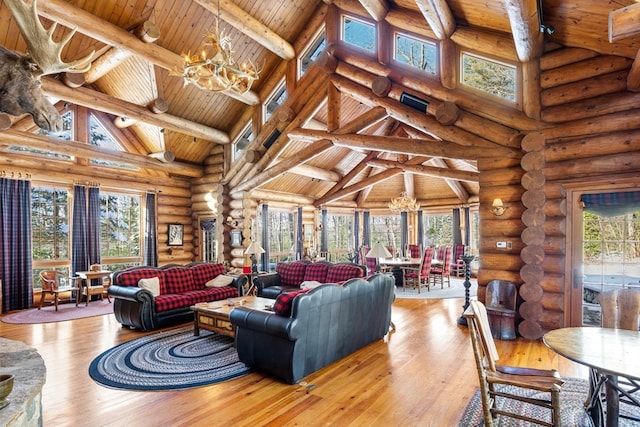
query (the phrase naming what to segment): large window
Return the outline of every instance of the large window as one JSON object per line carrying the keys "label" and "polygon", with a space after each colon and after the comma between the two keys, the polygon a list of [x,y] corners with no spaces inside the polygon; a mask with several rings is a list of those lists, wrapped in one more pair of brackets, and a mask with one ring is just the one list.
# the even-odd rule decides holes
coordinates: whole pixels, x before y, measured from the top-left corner
{"label": "large window", "polygon": [[112,268],[121,268],[125,266],[133,265],[141,262],[141,206],[142,196],[136,195],[100,192],[100,238],[102,263],[107,264]]}
{"label": "large window", "polygon": [[342,25],[342,39],[345,43],[370,52],[375,53],[376,51],[376,28],[373,24],[348,16],[343,16]]}
{"label": "large window", "polygon": [[395,255],[396,249],[400,249],[401,243],[401,219],[400,215],[393,215],[389,216],[372,216],[371,219],[370,230],[371,236],[370,240],[372,245],[379,242],[386,247],[391,248],[393,251],[392,255]]}
{"label": "large window", "polygon": [[326,46],[326,38],[324,28],[315,38],[311,44],[307,48],[299,57],[299,77],[301,77],[307,70],[325,48]]}
{"label": "large window", "polygon": [[[49,131],[39,128],[33,132],[37,134],[69,141],[73,139],[74,116],[72,111],[68,111],[62,115],[63,129],[61,132],[55,132]],[[66,154],[56,153],[17,145],[8,147],[10,151],[19,152],[26,152],[32,155],[48,157],[64,160],[73,160],[72,156]]]}
{"label": "large window", "polygon": [[462,84],[471,88],[502,99],[514,103],[518,101],[517,92],[517,68],[513,65],[468,53],[462,53],[461,58],[461,80]]}
{"label": "large window", "polygon": [[[113,151],[123,152],[124,150],[112,135],[104,127],[96,118],[93,114],[89,114],[89,124],[90,128],[89,130],[90,144],[95,146]],[[126,163],[116,162],[97,159],[91,159],[90,162],[96,165],[101,165],[126,169],[138,169],[138,168]]]}
{"label": "large window", "polygon": [[269,247],[270,263],[274,263],[284,261],[290,261],[295,259],[295,230],[294,217],[293,212],[273,210],[270,209],[268,222],[269,238]]}
{"label": "large window", "polygon": [[330,261],[349,261],[350,251],[354,250],[354,234],[353,215],[337,215],[327,214],[327,231],[326,229],[328,249],[330,256]]}
{"label": "large window", "polygon": [[444,214],[440,215],[423,215],[423,227],[424,233],[423,240],[425,243],[425,247],[431,246],[435,247],[446,246],[452,246],[453,242],[453,218],[452,214]]}

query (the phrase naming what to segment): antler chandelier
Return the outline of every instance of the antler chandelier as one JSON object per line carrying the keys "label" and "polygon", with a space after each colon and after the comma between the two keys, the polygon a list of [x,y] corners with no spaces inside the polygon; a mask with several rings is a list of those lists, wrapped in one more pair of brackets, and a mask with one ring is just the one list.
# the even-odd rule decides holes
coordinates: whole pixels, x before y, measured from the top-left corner
{"label": "antler chandelier", "polygon": [[388,205],[389,209],[396,212],[411,212],[416,211],[420,209],[420,204],[417,203],[416,199],[408,196],[406,192],[402,191],[400,196],[392,199]]}
{"label": "antler chandelier", "polygon": [[215,32],[208,32],[205,37],[199,49],[200,53],[195,55],[188,54],[184,56],[182,76],[185,85],[192,84],[202,89],[214,91],[221,91],[230,90],[239,94],[243,94],[249,91],[254,81],[259,78],[259,72],[252,62],[239,64],[234,59],[232,55],[232,39],[219,30],[220,13],[219,0],[218,2],[218,15],[216,19]]}

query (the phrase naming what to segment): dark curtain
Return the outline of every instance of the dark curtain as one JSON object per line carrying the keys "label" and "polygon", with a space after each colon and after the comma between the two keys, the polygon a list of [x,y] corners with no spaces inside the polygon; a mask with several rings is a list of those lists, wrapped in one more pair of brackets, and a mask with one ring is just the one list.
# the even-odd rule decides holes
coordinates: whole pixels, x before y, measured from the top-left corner
{"label": "dark curtain", "polygon": [[459,208],[453,208],[452,215],[452,221],[453,243],[453,248],[457,245],[462,245],[462,236],[460,224],[461,219],[460,210]]}
{"label": "dark curtain", "polygon": [[31,233],[31,186],[29,181],[0,178],[0,218],[2,226],[0,228],[0,256],[2,260],[0,267],[0,278],[2,282],[3,306],[1,310],[5,311],[26,309],[33,306],[32,260]]}
{"label": "dark curtain", "polygon": [[464,210],[465,229],[464,240],[463,245],[464,243],[467,247],[471,245],[470,238],[471,234],[470,225],[470,210],[467,206]]}
{"label": "dark curtain", "polygon": [[364,211],[363,214],[363,246],[371,248],[370,223],[370,212],[368,211]]}
{"label": "dark curtain", "polygon": [[423,216],[423,212],[424,211],[420,210],[417,213],[417,244],[422,248],[424,248],[424,231]]}
{"label": "dark curtain", "polygon": [[400,240],[402,254],[404,255],[408,253],[408,212],[400,212],[401,226],[401,242]]}
{"label": "dark curtain", "polygon": [[100,243],[100,202],[99,187],[90,187],[88,195],[88,205],[87,228],[89,265],[84,267],[87,268],[93,264],[101,264]]}
{"label": "dark curtain", "polygon": [[303,233],[302,212],[302,207],[297,207],[297,214],[296,239],[296,244],[295,259],[299,260],[303,258],[303,241],[304,237]]}
{"label": "dark curtain", "polygon": [[[145,232],[144,257],[143,265],[157,266],[158,259],[157,248],[157,234],[156,211],[156,195],[153,193],[147,193],[146,198]],[[213,228],[215,224],[214,220],[210,220]],[[203,222],[208,222],[205,220],[200,222],[200,226],[203,227]]]}
{"label": "dark curtain", "polygon": [[327,228],[328,215],[326,209],[322,209],[321,212],[321,222],[322,226],[321,235],[320,237],[321,241],[320,252],[323,253],[327,253],[328,251]]}
{"label": "dark curtain", "polygon": [[73,206],[72,239],[72,254],[70,275],[75,276],[76,271],[85,271],[89,264],[87,237],[87,211],[86,188],[83,186],[74,186]]}
{"label": "dark curtain", "polygon": [[360,247],[359,239],[360,229],[360,214],[357,210],[354,213],[354,251],[355,255],[354,262],[359,263],[363,261],[359,259],[360,255],[359,247]]}
{"label": "dark curtain", "polygon": [[270,259],[269,250],[270,245],[269,238],[269,232],[268,223],[269,217],[268,204],[262,204],[262,248],[266,251],[262,254],[260,259],[261,263],[261,271],[270,271],[269,260]]}
{"label": "dark curtain", "polygon": [[581,199],[584,206],[584,211],[605,217],[611,217],[623,215],[635,212],[640,210],[640,191],[635,191],[631,192],[600,193],[596,194],[583,194]]}

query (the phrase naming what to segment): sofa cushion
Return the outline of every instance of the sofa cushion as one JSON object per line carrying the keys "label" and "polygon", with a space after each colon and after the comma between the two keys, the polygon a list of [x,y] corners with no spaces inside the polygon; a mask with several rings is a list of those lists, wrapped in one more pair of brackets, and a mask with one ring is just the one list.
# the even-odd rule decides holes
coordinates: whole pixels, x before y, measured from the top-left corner
{"label": "sofa cushion", "polygon": [[363,272],[361,268],[355,265],[343,264],[338,264],[330,267],[327,273],[326,283],[340,283],[353,278],[359,278],[363,277]]}
{"label": "sofa cushion", "polygon": [[214,287],[220,287],[227,286],[233,283],[234,278],[230,276],[224,275],[219,275],[205,283],[205,287],[209,288]]}
{"label": "sofa cushion", "polygon": [[160,282],[158,277],[153,277],[155,278],[140,279],[138,283],[139,287],[150,291],[154,297],[160,295]]}
{"label": "sofa cushion", "polygon": [[216,277],[225,273],[225,268],[223,264],[217,263],[204,263],[196,265],[190,267],[192,274],[195,288],[203,288],[207,282]]}
{"label": "sofa cushion", "polygon": [[298,261],[286,263],[278,263],[276,266],[276,272],[279,273],[281,280],[281,285],[286,286],[290,286],[297,287],[301,284],[304,279],[306,269],[309,263]]}
{"label": "sofa cushion", "polygon": [[193,277],[191,269],[183,266],[178,266],[174,267],[171,267],[164,270],[165,288],[162,294],[180,294],[195,289]]}
{"label": "sofa cushion", "polygon": [[191,304],[202,302],[208,302],[224,300],[230,298],[238,297],[238,289],[234,287],[230,286],[223,286],[225,287],[212,288],[208,288],[190,291],[184,294],[191,299]]}
{"label": "sofa cushion", "polygon": [[158,277],[160,282],[160,289],[162,290],[164,283],[164,272],[159,270],[156,268],[142,268],[138,269],[133,269],[130,271],[126,271],[122,273],[117,276],[117,285],[124,286],[138,286],[140,279],[146,279],[151,278]]}
{"label": "sofa cushion", "polygon": [[186,294],[164,294],[154,298],[157,313],[178,308],[189,307],[194,304],[193,299],[190,295]]}
{"label": "sofa cushion", "polygon": [[278,295],[274,304],[273,309],[274,313],[278,315],[287,317],[291,315],[291,308],[293,299],[298,295],[303,294],[311,290],[312,289],[305,289],[300,291],[292,292],[282,293]]}
{"label": "sofa cushion", "polygon": [[322,283],[326,282],[327,275],[330,265],[325,263],[312,263],[307,266],[303,280],[304,281],[317,281]]}

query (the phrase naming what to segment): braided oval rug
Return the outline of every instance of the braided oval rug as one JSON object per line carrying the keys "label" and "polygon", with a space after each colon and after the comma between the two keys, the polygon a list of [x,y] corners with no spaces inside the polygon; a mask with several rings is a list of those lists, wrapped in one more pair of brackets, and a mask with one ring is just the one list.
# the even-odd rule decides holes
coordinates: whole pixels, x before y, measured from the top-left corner
{"label": "braided oval rug", "polygon": [[111,388],[146,391],[159,390],[171,390],[193,388],[225,381],[245,375],[251,371],[239,359],[231,338],[204,330],[200,330],[200,336],[193,336],[193,326],[186,326],[149,335],[123,343],[104,352],[94,359],[89,366],[89,376],[98,383]]}

